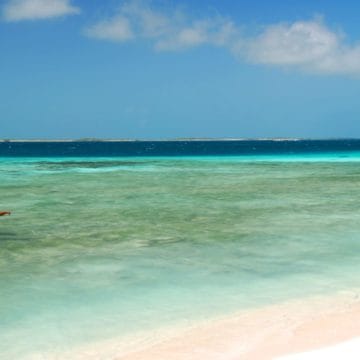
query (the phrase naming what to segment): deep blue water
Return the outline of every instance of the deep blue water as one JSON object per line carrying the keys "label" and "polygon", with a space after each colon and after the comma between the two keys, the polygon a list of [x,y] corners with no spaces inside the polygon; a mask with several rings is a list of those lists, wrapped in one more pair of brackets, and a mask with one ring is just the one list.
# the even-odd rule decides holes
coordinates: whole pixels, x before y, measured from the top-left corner
{"label": "deep blue water", "polygon": [[284,141],[264,140],[229,140],[191,141],[120,141],[116,142],[104,141],[41,142],[0,142],[0,156],[22,157],[27,156],[31,157],[68,156],[184,156],[253,155],[292,154],[325,153],[337,152],[360,151],[360,139],[342,139],[340,140],[288,140]]}

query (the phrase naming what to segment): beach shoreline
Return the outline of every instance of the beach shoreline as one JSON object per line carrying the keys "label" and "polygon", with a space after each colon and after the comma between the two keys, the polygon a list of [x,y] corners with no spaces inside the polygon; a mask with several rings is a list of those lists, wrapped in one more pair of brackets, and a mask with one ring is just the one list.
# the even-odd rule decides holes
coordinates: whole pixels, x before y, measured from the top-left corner
{"label": "beach shoreline", "polygon": [[240,313],[226,319],[213,322],[148,348],[129,354],[121,354],[117,359],[131,360],[136,359],[150,360],[163,358],[176,360],[205,359],[252,359],[256,360],[275,359],[281,356],[304,352],[334,345],[360,336],[360,300],[357,293],[340,295],[335,298],[314,298],[303,301],[295,301]]}
{"label": "beach shoreline", "polygon": [[[327,354],[332,353],[332,346],[337,351],[341,351],[343,343],[351,341],[352,349],[360,351],[360,290],[354,290],[327,297],[313,297],[239,312],[234,315],[207,321],[197,325],[159,330],[121,339],[113,339],[103,342],[85,345],[75,351],[60,355],[41,354],[42,358],[47,359],[69,358],[76,360],[88,359],[145,360],[165,359],[172,360],[194,360],[207,359],[212,360],[244,359],[255,360],[278,359],[286,360],[307,359],[313,359],[314,354],[319,354],[319,349]],[[26,359],[37,359],[40,354],[34,355]]]}

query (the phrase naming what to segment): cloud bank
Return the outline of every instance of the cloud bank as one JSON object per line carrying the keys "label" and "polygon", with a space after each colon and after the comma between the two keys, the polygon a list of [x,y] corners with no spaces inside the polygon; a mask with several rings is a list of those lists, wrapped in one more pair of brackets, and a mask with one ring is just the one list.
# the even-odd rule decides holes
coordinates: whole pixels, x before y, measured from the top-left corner
{"label": "cloud bank", "polygon": [[70,4],[70,0],[9,0],[3,7],[3,16],[4,20],[10,22],[14,22],[26,20],[34,20],[47,19],[62,16],[68,15],[72,15],[80,13],[80,9]]}
{"label": "cloud bank", "polygon": [[114,15],[90,26],[85,29],[85,35],[95,38],[122,43],[127,41],[144,40],[149,41],[156,51],[178,51],[205,45],[227,48],[234,55],[239,59],[254,64],[259,64],[290,69],[292,68],[311,73],[328,74],[360,74],[360,44],[347,44],[345,36],[327,26],[322,19],[318,18],[290,23],[281,23],[273,24],[263,27],[261,31],[252,35],[243,35],[240,29],[245,27],[234,23],[231,19],[220,16],[207,17],[200,19],[194,19],[177,9],[161,11],[152,7],[150,3],[130,2],[120,7]]}

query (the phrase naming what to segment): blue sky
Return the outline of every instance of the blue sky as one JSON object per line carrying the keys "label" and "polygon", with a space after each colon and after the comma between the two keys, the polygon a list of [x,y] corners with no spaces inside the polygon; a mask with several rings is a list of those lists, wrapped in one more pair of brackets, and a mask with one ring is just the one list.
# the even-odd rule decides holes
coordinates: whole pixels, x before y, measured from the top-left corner
{"label": "blue sky", "polygon": [[250,1],[235,0],[191,1],[162,0],[157,1],[83,0],[5,0],[0,2],[0,138],[76,138],[85,137],[120,138],[232,137],[360,137],[360,26],[358,20],[360,2],[324,0]]}

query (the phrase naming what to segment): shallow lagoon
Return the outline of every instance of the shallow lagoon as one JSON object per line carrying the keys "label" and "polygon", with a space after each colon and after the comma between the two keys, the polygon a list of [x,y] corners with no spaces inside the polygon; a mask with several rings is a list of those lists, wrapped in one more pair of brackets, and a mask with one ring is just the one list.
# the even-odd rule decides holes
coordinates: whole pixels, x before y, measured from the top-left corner
{"label": "shallow lagoon", "polygon": [[356,153],[272,156],[160,158],[6,158],[0,159],[0,178],[1,208],[13,210],[13,216],[0,219],[0,358],[17,358],[34,351],[65,350],[77,345],[163,326],[187,323],[251,307],[257,307],[285,300],[319,294],[331,294],[341,290],[360,286],[360,201],[357,195],[360,187],[360,156]]}

